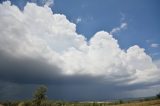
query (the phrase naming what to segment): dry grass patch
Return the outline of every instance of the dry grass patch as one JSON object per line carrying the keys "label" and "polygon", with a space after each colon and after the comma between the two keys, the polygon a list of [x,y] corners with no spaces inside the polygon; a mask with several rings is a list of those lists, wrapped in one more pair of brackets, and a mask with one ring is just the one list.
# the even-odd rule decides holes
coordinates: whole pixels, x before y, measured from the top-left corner
{"label": "dry grass patch", "polygon": [[117,105],[112,105],[115,106],[160,106],[160,100],[150,100],[152,101],[148,101],[138,102],[128,103]]}

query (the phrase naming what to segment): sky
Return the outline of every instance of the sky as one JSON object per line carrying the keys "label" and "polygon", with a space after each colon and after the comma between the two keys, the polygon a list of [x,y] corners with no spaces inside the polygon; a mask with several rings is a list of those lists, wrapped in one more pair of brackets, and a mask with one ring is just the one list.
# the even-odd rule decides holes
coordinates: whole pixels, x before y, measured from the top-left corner
{"label": "sky", "polygon": [[159,0],[95,0],[36,0],[12,0],[8,1],[4,0],[0,0],[0,100],[10,100],[27,99],[31,98],[35,88],[41,85],[46,85],[48,88],[48,98],[58,100],[80,101],[95,100],[108,100],[126,98],[131,98],[153,96],[160,92],[160,24]]}

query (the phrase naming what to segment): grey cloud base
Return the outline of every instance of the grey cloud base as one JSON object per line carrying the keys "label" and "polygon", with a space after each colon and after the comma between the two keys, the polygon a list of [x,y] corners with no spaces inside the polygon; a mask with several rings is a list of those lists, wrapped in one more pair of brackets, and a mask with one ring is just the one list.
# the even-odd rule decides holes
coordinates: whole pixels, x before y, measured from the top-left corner
{"label": "grey cloud base", "polygon": [[50,84],[59,85],[72,84],[83,84],[98,83],[98,81],[102,80],[103,82],[103,77],[94,77],[87,75],[73,75],[67,76],[62,74],[64,73],[59,73],[62,71],[60,71],[61,69],[53,65],[52,66],[47,64],[43,60],[38,59],[26,58],[14,58],[10,56],[5,53],[0,52],[0,58],[1,56],[0,65],[0,79],[5,81],[17,83],[22,84]]}

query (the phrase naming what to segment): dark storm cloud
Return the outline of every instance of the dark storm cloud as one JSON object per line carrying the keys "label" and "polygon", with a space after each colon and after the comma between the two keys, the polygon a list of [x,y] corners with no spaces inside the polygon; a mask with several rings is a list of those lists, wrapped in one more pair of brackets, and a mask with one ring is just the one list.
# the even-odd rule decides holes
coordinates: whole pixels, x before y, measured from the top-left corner
{"label": "dark storm cloud", "polygon": [[39,84],[57,84],[55,85],[64,84],[80,84],[95,83],[99,83],[97,82],[103,79],[100,77],[93,77],[86,75],[63,75],[60,68],[54,65],[49,65],[41,58],[37,59],[29,58],[16,58],[8,54],[1,51],[0,52],[0,80],[1,80],[18,83]]}
{"label": "dark storm cloud", "polygon": [[[78,84],[59,84],[61,85],[51,84],[47,85],[48,87],[48,92],[47,94],[49,99],[60,100],[79,101],[104,100],[110,100],[123,98],[127,98],[132,96],[129,92],[133,91],[137,89],[142,89],[142,91],[144,87],[144,89],[148,88],[144,86],[140,88],[139,85],[129,86],[121,86],[123,85],[116,86],[118,85],[114,83],[106,84],[94,84],[89,83],[87,84],[82,84],[84,85]],[[27,99],[31,99],[33,94],[33,93],[38,86],[40,86],[40,84],[20,84],[9,82],[4,82],[2,81],[0,85],[0,100],[10,100]]]}
{"label": "dark storm cloud", "polygon": [[58,75],[59,68],[55,67],[57,66],[52,66],[52,70],[45,62],[38,60],[37,60],[30,58],[15,58],[6,53],[0,52],[0,59],[1,57],[0,64],[0,79],[3,80],[7,80],[12,82],[23,83],[33,83],[44,82],[46,80],[50,81],[51,79],[51,76],[55,76],[53,77],[54,78],[60,75]]}
{"label": "dark storm cloud", "polygon": [[[109,99],[113,98],[114,94],[116,93],[116,89],[118,89],[118,92],[123,90],[125,88],[117,86],[116,83],[107,82],[107,84],[104,80],[103,77],[93,77],[85,75],[65,76],[64,75],[60,73],[61,69],[55,66],[51,66],[42,61],[44,60],[42,59],[38,59],[38,60],[30,58],[14,58],[8,54],[1,51],[0,54],[0,78],[1,82],[0,87],[0,98],[1,100],[14,99],[22,99],[31,98],[32,94],[36,87],[40,84],[44,84],[48,85],[49,89],[49,90],[48,94],[50,98],[60,99],[67,100],[96,100]],[[107,98],[106,95],[111,95]]]}

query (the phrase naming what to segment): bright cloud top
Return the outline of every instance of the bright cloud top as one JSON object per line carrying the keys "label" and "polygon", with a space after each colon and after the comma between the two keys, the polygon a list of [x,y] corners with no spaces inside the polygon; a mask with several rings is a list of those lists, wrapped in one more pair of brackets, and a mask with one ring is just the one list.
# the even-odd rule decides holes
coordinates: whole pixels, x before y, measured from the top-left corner
{"label": "bright cloud top", "polygon": [[[86,38],[76,32],[76,25],[68,20],[65,15],[59,14],[53,14],[51,10],[48,6],[40,7],[33,3],[28,3],[25,7],[23,12],[19,10],[16,6],[13,5],[8,1],[0,5],[0,51],[7,53],[14,57],[19,58],[28,57],[36,59],[41,58],[48,64],[56,66],[60,68],[63,75],[68,76],[79,75],[102,76],[104,77],[106,81],[120,81],[124,84],[144,83],[148,83],[155,82],[159,80],[159,70],[155,64],[152,61],[151,57],[145,53],[143,48],[141,48],[137,45],[133,46],[129,48],[125,51],[120,48],[117,40],[110,34],[108,32],[102,31],[97,32],[89,41],[86,41]],[[118,29],[116,31],[127,26],[124,24]]]}

